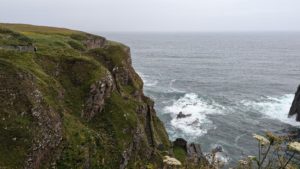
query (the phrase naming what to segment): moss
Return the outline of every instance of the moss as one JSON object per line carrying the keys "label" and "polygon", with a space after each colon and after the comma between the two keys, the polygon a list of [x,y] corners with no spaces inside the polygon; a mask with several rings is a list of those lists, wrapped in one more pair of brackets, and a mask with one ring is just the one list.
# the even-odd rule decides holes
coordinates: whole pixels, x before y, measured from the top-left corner
{"label": "moss", "polygon": [[89,129],[84,125],[81,122],[81,121],[67,113],[65,113],[63,123],[65,131],[64,150],[63,148],[62,154],[60,160],[56,163],[58,163],[58,168],[84,168],[85,163],[88,163],[89,153],[90,149],[93,145],[93,141],[95,138],[95,134]]}
{"label": "moss", "polygon": [[119,145],[121,151],[125,149],[133,139],[132,136],[133,133],[129,133],[132,131],[136,128],[137,121],[136,110],[136,105],[135,101],[122,99],[120,95],[115,92],[114,92],[110,98],[109,98],[105,107],[105,110],[102,115],[105,116],[107,121],[111,124],[113,128],[112,128],[115,133],[116,138],[120,144]]}
{"label": "moss", "polygon": [[91,56],[92,55],[101,62],[105,62],[103,61],[109,62],[109,64],[114,65],[115,67],[119,67],[126,66],[127,68],[127,63],[126,61],[128,58],[129,57],[126,52],[124,48],[126,46],[116,45],[106,44],[105,48],[100,48],[92,49],[88,52]]}
{"label": "moss", "polygon": [[186,156],[186,152],[183,148],[176,146],[174,148],[173,146],[173,151],[175,158],[182,162],[183,163],[185,163],[185,161],[187,154]]}
{"label": "moss", "polygon": [[[106,69],[98,63],[88,59],[84,58],[63,58],[60,63],[61,63],[61,73],[58,78],[63,88],[67,89],[65,92],[65,100],[66,106],[72,110],[75,114],[79,116],[83,108],[82,104],[83,105],[87,96],[89,92],[90,85],[94,83],[98,80],[105,76],[106,72]],[[85,71],[89,69],[91,71]]]}
{"label": "moss", "polygon": [[154,131],[154,136],[156,140],[157,143],[162,143],[164,146],[164,150],[168,150],[170,147],[170,142],[168,136],[166,132],[166,130],[163,124],[158,117],[154,117],[153,121]]}

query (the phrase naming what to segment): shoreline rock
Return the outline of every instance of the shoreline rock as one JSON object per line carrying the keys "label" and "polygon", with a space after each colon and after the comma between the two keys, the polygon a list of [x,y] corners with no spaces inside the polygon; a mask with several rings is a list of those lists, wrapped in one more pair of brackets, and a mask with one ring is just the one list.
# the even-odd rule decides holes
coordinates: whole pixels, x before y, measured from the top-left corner
{"label": "shoreline rock", "polygon": [[289,117],[292,116],[296,115],[296,121],[299,121],[300,123],[300,85],[299,85],[295,94],[295,95],[294,99],[290,108],[289,114],[288,115]]}
{"label": "shoreline rock", "polygon": [[190,114],[185,114],[182,112],[180,112],[178,113],[176,118],[179,119],[189,117],[192,115]]}

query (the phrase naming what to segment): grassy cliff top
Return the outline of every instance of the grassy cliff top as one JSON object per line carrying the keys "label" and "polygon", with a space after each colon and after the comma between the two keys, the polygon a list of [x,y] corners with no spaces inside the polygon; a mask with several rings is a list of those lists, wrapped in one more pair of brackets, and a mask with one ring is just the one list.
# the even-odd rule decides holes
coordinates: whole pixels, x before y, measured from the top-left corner
{"label": "grassy cliff top", "polygon": [[4,23],[0,23],[0,27],[4,27],[11,30],[18,32],[26,33],[27,32],[31,32],[45,34],[58,34],[65,35],[80,34],[84,34],[84,32],[73,30],[68,29],[64,28],[51,27],[45,26],[40,26],[25,24],[18,24]]}

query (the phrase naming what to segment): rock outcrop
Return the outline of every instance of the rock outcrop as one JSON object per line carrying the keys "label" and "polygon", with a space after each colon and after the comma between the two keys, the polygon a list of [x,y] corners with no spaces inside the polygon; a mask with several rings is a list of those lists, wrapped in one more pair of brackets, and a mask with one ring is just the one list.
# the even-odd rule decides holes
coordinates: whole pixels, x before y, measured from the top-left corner
{"label": "rock outcrop", "polygon": [[184,114],[181,112],[180,111],[177,115],[176,119],[177,117],[177,119],[189,117],[192,115],[190,114]]}
{"label": "rock outcrop", "polygon": [[296,121],[300,121],[300,85],[299,85],[297,90],[295,94],[295,96],[293,101],[289,112],[289,116],[294,116],[295,114],[296,118]]}
{"label": "rock outcrop", "polygon": [[88,48],[86,49],[91,49],[100,48],[104,46],[106,41],[106,39],[102,37],[93,35],[91,35],[87,36],[87,39],[83,41],[84,45]]}
{"label": "rock outcrop", "polygon": [[196,164],[200,165],[208,163],[202,152],[200,144],[190,143],[189,143],[185,140],[181,138],[177,138],[173,143],[173,147],[176,147],[182,149],[186,153],[187,157],[187,161],[188,161],[192,164]]}
{"label": "rock outcrop", "polygon": [[105,100],[106,98],[110,97],[114,89],[114,85],[112,76],[108,71],[107,74],[103,79],[98,81],[90,86],[89,96],[88,97],[85,104],[85,108],[83,112],[82,113],[82,117],[86,118],[87,120],[91,120],[96,114],[97,113],[101,113],[104,108]]}

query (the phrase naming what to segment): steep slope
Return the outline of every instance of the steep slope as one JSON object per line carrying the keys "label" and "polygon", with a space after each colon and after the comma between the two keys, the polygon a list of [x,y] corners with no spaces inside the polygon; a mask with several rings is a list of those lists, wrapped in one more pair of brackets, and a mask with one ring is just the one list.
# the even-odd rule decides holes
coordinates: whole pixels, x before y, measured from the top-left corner
{"label": "steep slope", "polygon": [[296,121],[300,121],[300,86],[299,84],[297,91],[296,91],[294,99],[291,107],[289,112],[289,116],[297,115],[296,116]]}
{"label": "steep slope", "polygon": [[109,41],[102,37],[66,29],[26,25],[0,24],[0,108],[1,112],[0,133],[0,168],[47,168],[51,167],[58,168],[139,168],[147,165],[162,166],[161,152],[169,149],[170,143],[162,122],[157,118],[152,101],[143,94],[143,82],[131,66],[130,49],[124,45]]}

